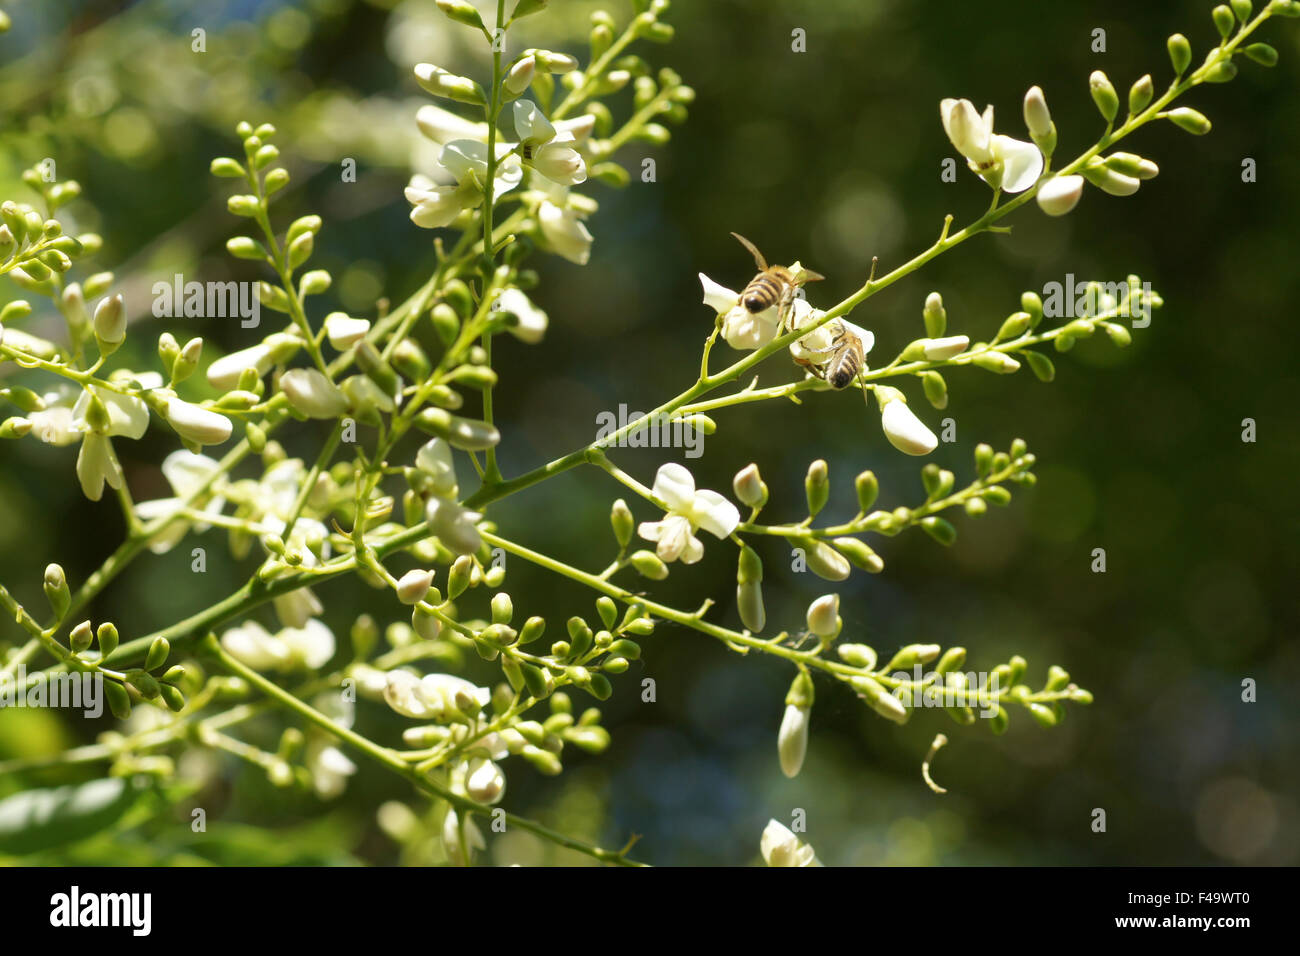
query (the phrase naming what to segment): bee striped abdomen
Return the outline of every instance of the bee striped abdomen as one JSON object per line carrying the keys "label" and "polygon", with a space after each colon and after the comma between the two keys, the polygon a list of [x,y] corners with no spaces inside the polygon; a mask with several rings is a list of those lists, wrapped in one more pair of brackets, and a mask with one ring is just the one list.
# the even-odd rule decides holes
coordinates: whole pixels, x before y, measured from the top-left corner
{"label": "bee striped abdomen", "polygon": [[785,285],[782,281],[768,273],[760,273],[746,286],[741,295],[740,299],[745,309],[751,313],[760,313],[776,305],[781,297]]}
{"label": "bee striped abdomen", "polygon": [[854,349],[848,349],[835,356],[828,371],[827,378],[832,386],[837,389],[842,389],[848,386],[856,377],[861,369],[862,359],[861,355]]}

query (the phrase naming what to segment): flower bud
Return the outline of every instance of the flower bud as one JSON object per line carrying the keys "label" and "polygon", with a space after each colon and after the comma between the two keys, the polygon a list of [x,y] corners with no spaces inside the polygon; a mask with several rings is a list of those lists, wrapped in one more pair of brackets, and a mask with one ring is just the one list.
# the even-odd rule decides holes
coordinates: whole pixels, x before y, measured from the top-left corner
{"label": "flower bud", "polygon": [[452,415],[442,408],[429,408],[424,410],[417,416],[416,423],[422,430],[443,438],[451,445],[464,450],[479,451],[494,447],[500,442],[500,433],[493,425],[479,420],[474,420]]}
{"label": "flower bud", "polygon": [[119,639],[119,634],[115,625],[110,622],[102,622],[97,629],[96,636],[100,653],[100,661],[105,660],[111,656],[118,647]]}
{"label": "flower bud", "polygon": [[482,19],[476,8],[465,0],[436,0],[437,7],[452,20],[461,24],[481,29],[485,28]]}
{"label": "flower bud", "polygon": [[872,471],[866,469],[855,478],[855,488],[861,512],[865,514],[872,508],[878,496],[879,490],[878,480]]}
{"label": "flower bud", "polygon": [[835,649],[840,659],[851,666],[869,671],[875,668],[877,661],[877,655],[873,648],[863,644],[849,643],[840,645]]}
{"label": "flower bud", "polygon": [[821,597],[814,601],[808,608],[806,614],[806,622],[809,630],[818,637],[830,639],[837,636],[843,625],[838,613],[840,600],[838,594],[830,594]]}
{"label": "flower bud", "polygon": [[1115,172],[1099,161],[1085,167],[1083,175],[1091,183],[1109,194],[1117,196],[1128,196],[1136,192],[1140,186],[1140,179]]}
{"label": "flower bud", "polygon": [[93,323],[95,334],[102,350],[107,345],[106,353],[111,352],[124,341],[126,330],[126,319],[123,296],[119,293],[101,300],[95,309]]}
{"label": "flower bud", "polygon": [[737,587],[737,607],[742,623],[746,629],[753,633],[760,633],[765,627],[766,619],[760,580],[747,580],[739,583]]}
{"label": "flower bud", "polygon": [[742,546],[739,554],[737,579],[738,583],[761,582],[763,578],[763,568],[761,560],[757,553],[753,548],[746,544]]}
{"label": "flower bud", "polygon": [[1013,373],[1019,369],[1020,363],[1009,355],[1000,351],[991,350],[977,354],[972,360],[972,364],[979,368],[999,374],[1008,374]]}
{"label": "flower bud", "polygon": [[151,644],[147,653],[144,669],[150,671],[156,670],[165,663],[170,652],[170,645],[165,637],[157,637]]}
{"label": "flower bud", "polygon": [[45,595],[57,620],[61,620],[67,614],[71,601],[70,591],[64,571],[58,563],[51,563],[45,568],[43,584]]}
{"label": "flower bud", "polygon": [[625,549],[631,541],[634,533],[634,518],[626,502],[620,498],[615,501],[611,508],[610,521],[613,532],[620,549]]}
{"label": "flower bud", "polygon": [[467,77],[457,76],[431,64],[421,63],[414,68],[414,74],[420,86],[428,92],[434,95],[473,105],[483,106],[487,104],[486,94],[480,85]]}
{"label": "flower bud", "polygon": [[733,490],[737,498],[743,504],[751,508],[762,508],[768,500],[768,490],[760,475],[759,470],[756,464],[751,463],[737,473],[733,480]]}
{"label": "flower bud", "polygon": [[[810,719],[810,708],[787,703],[778,735],[778,751],[781,768],[786,777],[793,778],[799,773],[805,758],[807,748]],[[800,674],[800,678],[806,678],[806,674]]]}
{"label": "flower bud", "polygon": [[633,566],[641,575],[651,580],[664,580],[668,575],[669,571],[666,565],[653,551],[639,550],[632,554],[630,559]]}
{"label": "flower bud", "polygon": [[221,414],[177,398],[166,399],[163,408],[163,415],[174,430],[183,438],[201,445],[220,444],[229,438],[233,429],[230,419]]}
{"label": "flower bud", "polygon": [[1152,100],[1154,93],[1152,77],[1148,74],[1143,76],[1132,85],[1129,95],[1129,112],[1131,116],[1141,113]]}
{"label": "flower bud", "polygon": [[294,408],[311,418],[336,418],[348,409],[347,400],[342,391],[317,369],[297,368],[285,372],[280,378],[280,388]]}
{"label": "flower bud", "polygon": [[1181,34],[1173,34],[1167,41],[1167,47],[1175,75],[1180,76],[1185,72],[1191,61],[1191,51],[1190,44],[1186,37]]}
{"label": "flower bud", "polygon": [[[1036,197],[1037,203],[1046,214],[1053,216],[1061,216],[1067,214],[1075,208],[1082,194],[1084,181],[1083,177],[1078,175],[1055,176],[1041,186]],[[1038,315],[1041,317],[1041,306]]]}
{"label": "flower bud", "polygon": [[1278,54],[1276,49],[1267,43],[1255,43],[1245,47],[1243,51],[1248,58],[1261,65],[1268,67],[1275,67],[1278,61]]}
{"label": "flower bud", "polygon": [[905,723],[910,713],[899,699],[893,695],[874,679],[867,677],[855,677],[850,680],[850,684],[874,711],[881,716],[900,724]]}
{"label": "flower bud", "polygon": [[940,656],[941,648],[936,644],[914,644],[905,646],[898,651],[885,667],[885,671],[909,670],[918,664],[927,664]]}
{"label": "flower bud", "polygon": [[852,564],[865,571],[875,574],[880,573],[884,567],[883,559],[866,544],[858,538],[846,537],[838,537],[832,540],[833,546],[847,558]]}
{"label": "flower bud", "polygon": [[946,383],[941,374],[935,371],[927,371],[921,374],[923,391],[927,399],[935,409],[943,409],[947,407],[948,399]]}
{"label": "flower bud", "polygon": [[478,802],[491,804],[499,801],[504,794],[506,783],[504,774],[500,767],[490,760],[477,758],[470,762],[469,771],[466,776],[466,791],[470,798]]}
{"label": "flower bud", "polygon": [[1219,5],[1212,9],[1212,16],[1215,26],[1221,37],[1226,39],[1232,32],[1235,25],[1235,18],[1231,8],[1225,5]]}
{"label": "flower bud", "polygon": [[939,338],[943,336],[946,329],[946,315],[941,296],[938,292],[931,292],[924,302],[923,317],[928,337],[933,338]]}
{"label": "flower bud", "polygon": [[930,429],[913,413],[904,400],[900,398],[891,398],[882,405],[881,410],[883,431],[892,445],[899,450],[909,455],[927,455],[937,447],[938,439]]}
{"label": "flower bud", "polygon": [[536,58],[531,54],[522,58],[513,65],[504,81],[504,88],[513,98],[523,94],[532,83],[536,72]]}
{"label": "flower bud", "polygon": [[850,573],[850,564],[845,557],[827,543],[813,539],[803,539],[800,543],[804,547],[808,567],[825,580],[836,581],[846,580]]}
{"label": "flower bud", "polygon": [[1089,78],[1090,93],[1102,117],[1109,123],[1113,122],[1118,111],[1119,103],[1117,93],[1105,73],[1101,71],[1094,71]]}
{"label": "flower bud", "polygon": [[822,509],[828,500],[829,492],[828,465],[824,459],[818,459],[811,463],[805,478],[805,490],[810,516],[815,517]]}
{"label": "flower bud", "polygon": [[1156,163],[1135,154],[1124,152],[1115,152],[1104,159],[1106,167],[1124,175],[1144,180],[1154,178],[1160,170]]}
{"label": "flower bud", "polygon": [[474,570],[474,561],[471,555],[465,554],[458,557],[449,570],[447,584],[447,596],[449,600],[456,600],[470,585]]}
{"label": "flower bud", "polygon": [[1211,130],[1211,122],[1201,113],[1193,108],[1181,107],[1168,112],[1167,118],[1180,128],[1195,135],[1205,135]]}
{"label": "flower bud", "polygon": [[426,596],[432,584],[433,572],[422,569],[414,569],[407,572],[398,580],[395,589],[400,602],[409,605],[419,604]]}
{"label": "flower bud", "polygon": [[353,318],[341,312],[334,312],[325,317],[324,324],[327,335],[332,346],[339,351],[343,351],[349,348],[365,337],[370,328],[370,321],[363,319]]}
{"label": "flower bud", "polygon": [[69,636],[69,644],[74,653],[80,654],[90,647],[93,637],[93,632],[91,624],[88,620],[80,623],[73,628]]}

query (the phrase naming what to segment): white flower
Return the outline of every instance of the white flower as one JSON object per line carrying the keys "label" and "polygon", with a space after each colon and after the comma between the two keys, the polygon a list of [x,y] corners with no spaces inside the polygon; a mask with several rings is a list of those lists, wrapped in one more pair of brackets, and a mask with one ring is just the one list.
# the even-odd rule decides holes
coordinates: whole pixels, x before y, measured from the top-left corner
{"label": "white flower", "polygon": [[774,819],[769,821],[762,834],[760,848],[764,859],[769,867],[804,867],[822,865],[817,860],[813,848],[804,844],[787,828]]}
{"label": "white flower", "polygon": [[164,400],[164,415],[170,425],[181,437],[202,445],[220,444],[230,438],[233,427],[230,419],[221,414],[174,397]]}
{"label": "white flower", "polygon": [[807,748],[810,719],[810,708],[788,704],[785,709],[778,736],[778,751],[782,770],[785,776],[792,778],[798,774],[802,766]]}
{"label": "white flower", "polygon": [[315,738],[309,743],[305,757],[305,763],[311,775],[313,788],[319,798],[326,800],[336,798],[344,792],[348,778],[356,772],[357,767],[341,750],[320,738]]}
{"label": "white flower", "polygon": [[343,351],[352,346],[365,337],[371,326],[370,320],[354,318],[340,312],[334,312],[326,316],[324,324],[328,338],[332,346],[339,351]]}
{"label": "white flower", "polygon": [[246,368],[255,368],[259,377],[266,374],[275,365],[275,356],[272,346],[263,342],[218,358],[209,365],[206,374],[209,384],[221,391],[228,391],[236,387],[242,374]]}
{"label": "white flower", "polygon": [[[220,464],[212,458],[185,450],[178,450],[168,455],[160,467],[174,493],[172,497],[143,501],[136,504],[136,515],[144,521],[150,522],[163,517],[174,515],[182,509],[186,500],[220,471]],[[160,554],[167,552],[184,537],[191,523],[182,519],[170,522],[149,540],[150,551]],[[220,514],[226,500],[218,494],[202,509],[209,514]],[[205,522],[196,522],[193,529],[201,533],[209,527]]]}
{"label": "white flower", "polygon": [[405,716],[423,720],[439,720],[456,712],[463,712],[487,704],[490,699],[490,689],[479,687],[464,679],[448,674],[429,674],[421,677],[403,669],[388,672],[383,698],[393,710]]}
{"label": "white flower", "polygon": [[568,186],[580,184],[586,180],[587,172],[584,160],[574,147],[574,137],[572,133],[558,131],[532,102],[522,100],[514,103],[514,121],[524,162],[544,177],[559,185]]}
{"label": "white flower", "polygon": [[43,442],[56,445],[67,445],[78,441],[82,434],[73,410],[74,402],[81,392],[69,387],[62,387],[41,396],[44,407],[36,411],[28,412],[25,416],[32,425],[32,435]]}
{"label": "white flower", "polygon": [[941,101],[941,117],[945,131],[953,144],[968,161],[970,168],[993,188],[1012,193],[1023,192],[1036,182],[1043,170],[1042,154],[1034,144],[993,133],[994,108],[990,104],[981,117],[969,100],[948,98]]}
{"label": "white flower", "polygon": [[241,625],[226,631],[220,639],[222,647],[234,657],[247,666],[258,671],[281,668],[291,657],[287,646],[268,632],[263,626],[254,621],[248,621]]}
{"label": "white flower", "polygon": [[562,207],[549,200],[545,200],[539,206],[537,216],[544,238],[555,252],[570,261],[585,266],[589,261],[593,237],[573,210],[566,206]]}
{"label": "white flower", "polygon": [[471,554],[479,550],[482,543],[481,536],[476,526],[482,517],[481,513],[469,511],[453,500],[436,497],[431,497],[426,506],[426,518],[431,532],[450,550],[458,554]]}
{"label": "white flower", "polygon": [[444,851],[454,865],[466,865],[465,850],[471,857],[474,851],[485,849],[485,842],[481,832],[471,817],[467,818],[462,826],[454,809],[449,809],[444,820],[441,837]]}
{"label": "white flower", "polygon": [[520,289],[510,288],[502,292],[498,298],[495,307],[499,311],[512,313],[517,318],[517,323],[507,329],[520,340],[530,344],[540,343],[548,324],[548,317],[545,312],[537,308]]}
{"label": "white flower", "polygon": [[284,628],[276,635],[289,651],[289,664],[299,664],[313,670],[323,667],[335,654],[335,639],[331,630],[321,620],[309,619],[302,626]]}
{"label": "white flower", "polygon": [[408,605],[415,605],[420,603],[428,593],[433,580],[433,572],[425,569],[414,569],[405,573],[397,582],[395,590],[401,602]]}
{"label": "white flower", "polygon": [[927,455],[937,447],[938,439],[930,429],[911,411],[906,402],[899,398],[886,401],[882,409],[882,427],[887,438],[897,449],[911,455]]}
{"label": "white flower", "polygon": [[[790,353],[797,361],[819,365],[826,363],[834,356],[832,351],[837,336],[843,332],[855,335],[861,342],[865,356],[874,347],[874,333],[838,317],[826,323],[804,335],[791,344]],[[797,330],[816,324],[825,313],[810,306],[803,299],[795,299],[791,309],[791,325]]]}
{"label": "white flower", "polygon": [[307,587],[302,587],[273,598],[273,608],[280,623],[289,628],[303,628],[313,618],[323,612],[323,606],[312,590]]}
{"label": "white flower", "polygon": [[480,803],[495,804],[503,797],[506,785],[505,775],[499,766],[489,759],[475,758],[469,762],[465,775],[466,791],[470,798]]}
{"label": "white flower", "polygon": [[969,344],[969,337],[965,335],[938,338],[924,339],[922,348],[925,359],[932,361],[943,361],[953,357],[965,351]]}
{"label": "white flower", "polygon": [[[437,228],[449,225],[463,210],[475,208],[482,202],[488,167],[486,142],[475,139],[455,139],[444,145],[430,176],[415,174],[405,190],[405,196],[412,205],[411,220],[421,228]],[[517,186],[522,179],[523,171],[518,159],[510,153],[510,147],[503,143],[497,145],[497,159],[493,189],[494,200]]]}
{"label": "white flower", "polygon": [[739,512],[735,505],[715,491],[696,490],[693,476],[683,465],[668,462],[658,469],[653,487],[653,494],[668,507],[668,512],[661,521],[640,523],[637,533],[648,541],[657,542],[656,552],[661,561],[670,562],[680,559],[686,564],[698,562],[703,554],[703,546],[693,532],[701,528],[723,540],[734,531],[740,522]]}
{"label": "white flower", "polygon": [[738,350],[750,350],[759,348],[773,340],[780,333],[780,321],[779,310],[774,306],[760,313],[751,313],[739,303],[739,294],[715,282],[703,273],[698,273],[703,290],[703,302],[718,314],[723,316],[722,336],[729,346]]}
{"label": "white flower", "polygon": [[128,395],[92,384],[82,391],[73,409],[74,427],[83,432],[91,430],[86,421],[92,393],[101,400],[108,414],[108,426],[102,433],[107,436],[121,436],[137,440],[143,437],[147,430],[149,419],[148,407],[142,399],[133,395]]}
{"label": "white flower", "polygon": [[294,408],[311,418],[335,418],[348,409],[347,400],[342,391],[321,372],[313,368],[297,368],[285,372],[280,378],[280,388]]}
{"label": "white flower", "polygon": [[431,478],[431,489],[434,495],[443,498],[454,498],[458,490],[458,486],[451,446],[443,439],[435,437],[420,448],[416,456],[416,467]]}
{"label": "white flower", "polygon": [[102,496],[105,482],[114,490],[123,488],[123,471],[107,435],[92,431],[85,433],[76,463],[76,472],[83,491],[89,500],[98,501]]}
{"label": "white flower", "polygon": [[1036,200],[1042,210],[1048,215],[1061,216],[1070,212],[1077,204],[1083,192],[1084,178],[1078,175],[1055,176],[1043,184],[1037,193]]}
{"label": "white flower", "polygon": [[439,146],[444,146],[453,141],[461,139],[471,139],[486,142],[488,131],[486,123],[467,120],[454,113],[434,105],[425,105],[418,110],[416,116],[417,125],[424,136]]}

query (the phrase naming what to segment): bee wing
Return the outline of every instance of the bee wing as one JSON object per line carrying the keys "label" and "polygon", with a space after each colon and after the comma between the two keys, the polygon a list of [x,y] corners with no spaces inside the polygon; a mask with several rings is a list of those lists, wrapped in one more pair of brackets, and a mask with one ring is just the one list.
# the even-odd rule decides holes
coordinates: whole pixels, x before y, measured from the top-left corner
{"label": "bee wing", "polygon": [[744,237],[733,231],[731,233],[753,256],[760,272],[764,272],[768,270],[768,264],[763,256],[756,246]]}

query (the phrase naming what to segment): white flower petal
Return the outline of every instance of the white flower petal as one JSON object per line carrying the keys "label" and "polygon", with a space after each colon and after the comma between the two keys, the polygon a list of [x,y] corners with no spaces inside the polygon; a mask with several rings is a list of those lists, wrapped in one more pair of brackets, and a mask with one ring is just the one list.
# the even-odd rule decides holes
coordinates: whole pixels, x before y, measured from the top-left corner
{"label": "white flower petal", "polygon": [[681,464],[670,462],[663,465],[658,469],[652,489],[655,496],[665,503],[671,512],[687,512],[694,505],[695,491],[695,480],[690,471]]}
{"label": "white flower petal", "polygon": [[740,515],[736,506],[717,491],[701,490],[695,493],[691,517],[696,525],[720,539],[724,539],[734,532],[740,521]]}
{"label": "white flower petal", "polygon": [[992,151],[1003,163],[1002,190],[1009,193],[1018,193],[1032,187],[1042,173],[1044,165],[1042,154],[1033,143],[1017,140],[1007,136],[997,135],[993,137]]}

